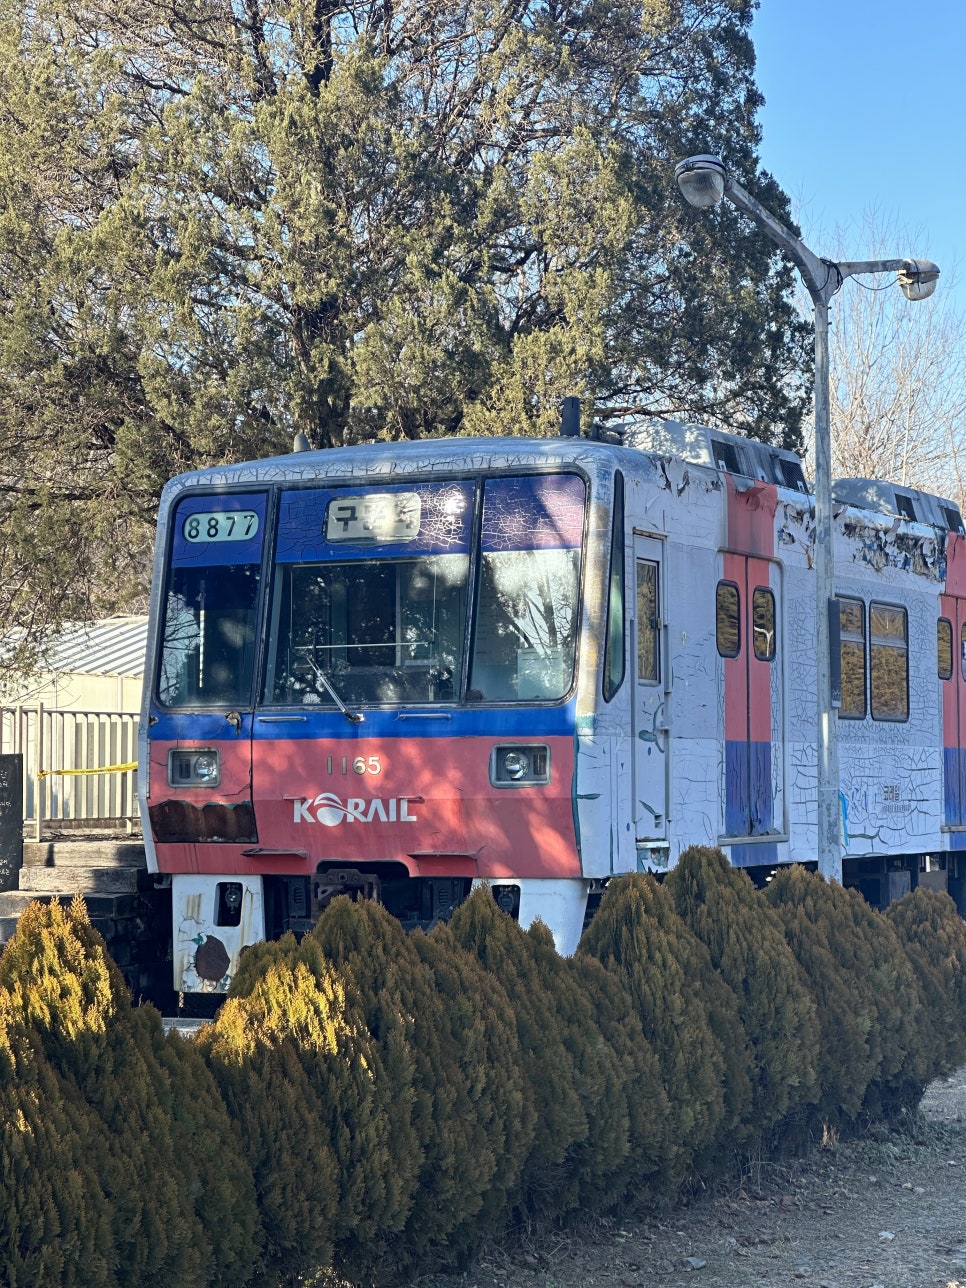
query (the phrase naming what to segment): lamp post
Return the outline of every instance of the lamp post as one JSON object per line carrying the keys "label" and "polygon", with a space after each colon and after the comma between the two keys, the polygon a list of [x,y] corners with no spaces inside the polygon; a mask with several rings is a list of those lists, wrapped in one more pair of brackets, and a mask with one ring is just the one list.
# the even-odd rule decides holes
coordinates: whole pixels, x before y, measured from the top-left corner
{"label": "lamp post", "polygon": [[847,277],[859,274],[894,272],[907,299],[920,301],[933,293],[940,269],[930,261],[905,259],[835,262],[818,257],[731,177],[720,158],[698,154],[679,163],[674,170],[677,183],[687,202],[700,209],[712,207],[725,198],[755,223],[798,267],[813,304],[814,316],[815,535],[814,554],[817,641],[816,674],[818,829],[818,867],[826,879],[842,880],[840,787],[836,716],[832,704],[830,660],[830,615],[835,607],[833,581],[829,345],[829,302]]}

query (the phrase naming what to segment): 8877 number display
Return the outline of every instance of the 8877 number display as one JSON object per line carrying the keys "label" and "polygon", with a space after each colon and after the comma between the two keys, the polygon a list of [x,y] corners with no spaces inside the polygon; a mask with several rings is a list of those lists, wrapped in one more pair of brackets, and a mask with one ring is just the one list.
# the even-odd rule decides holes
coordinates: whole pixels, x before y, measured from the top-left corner
{"label": "8877 number display", "polygon": [[250,539],[258,531],[259,517],[254,511],[225,511],[223,512],[202,512],[190,515],[184,522],[182,531],[184,539],[192,544]]}

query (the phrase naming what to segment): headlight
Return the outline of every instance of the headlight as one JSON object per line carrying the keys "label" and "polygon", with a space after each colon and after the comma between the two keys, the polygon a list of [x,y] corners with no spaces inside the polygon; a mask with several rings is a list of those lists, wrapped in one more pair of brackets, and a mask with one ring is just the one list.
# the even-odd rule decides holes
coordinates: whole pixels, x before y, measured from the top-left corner
{"label": "headlight", "polygon": [[510,751],[503,757],[503,769],[507,777],[513,780],[523,779],[527,774],[530,766],[529,758],[522,752]]}
{"label": "headlight", "polygon": [[495,746],[491,751],[490,762],[490,780],[492,785],[498,787],[539,785],[550,783],[550,748],[543,744],[529,745],[512,744]]}
{"label": "headlight", "polygon": [[199,749],[195,750],[173,750],[169,752],[168,773],[168,784],[173,787],[186,787],[190,786],[207,787],[218,786],[220,779],[220,767],[218,750],[213,749]]}

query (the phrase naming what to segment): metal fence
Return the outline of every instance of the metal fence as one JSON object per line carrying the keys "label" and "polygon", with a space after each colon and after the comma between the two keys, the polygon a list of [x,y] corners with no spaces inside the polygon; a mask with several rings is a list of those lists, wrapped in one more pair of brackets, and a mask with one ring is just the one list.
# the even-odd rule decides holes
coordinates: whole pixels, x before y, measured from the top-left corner
{"label": "metal fence", "polygon": [[131,713],[47,710],[42,706],[0,707],[0,753],[23,754],[24,772],[23,793],[26,837],[38,840],[52,833],[104,830],[134,832],[139,826],[136,786],[136,773],[138,714]]}

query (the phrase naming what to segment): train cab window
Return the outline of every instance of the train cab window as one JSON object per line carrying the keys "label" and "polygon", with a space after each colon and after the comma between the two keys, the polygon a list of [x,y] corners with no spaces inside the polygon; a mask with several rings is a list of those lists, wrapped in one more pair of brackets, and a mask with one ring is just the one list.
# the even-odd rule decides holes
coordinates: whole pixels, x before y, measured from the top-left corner
{"label": "train cab window", "polygon": [[863,601],[839,596],[840,622],[840,655],[842,699],[838,714],[841,719],[864,719],[866,714],[866,657],[865,614]]}
{"label": "train cab window", "polygon": [[906,721],[909,714],[908,685],[908,635],[906,610],[900,607],[870,602],[869,612],[871,714],[874,720]]}
{"label": "train cab window", "polygon": [[740,651],[740,603],[738,586],[732,582],[720,581],[716,589],[716,639],[717,649],[720,655],[727,658],[737,657]]}
{"label": "train cab window", "polygon": [[157,698],[164,707],[245,706],[251,699],[258,632],[257,625],[261,561],[267,498],[265,493],[228,493],[217,495],[188,494],[179,500],[170,519],[169,569],[164,590],[164,616],[157,681]]}
{"label": "train cab window", "polygon": [[624,533],[624,477],[618,470],[614,480],[614,508],[612,525],[606,631],[604,655],[603,695],[605,701],[611,701],[623,681],[626,665],[624,631]]}
{"label": "train cab window", "polygon": [[770,662],[775,660],[777,644],[775,600],[773,592],[769,589],[759,587],[754,590],[752,603],[753,613],[754,655],[758,660]]}
{"label": "train cab window", "polygon": [[939,679],[948,680],[952,677],[953,663],[952,624],[948,619],[940,617],[937,622],[937,668]]}

